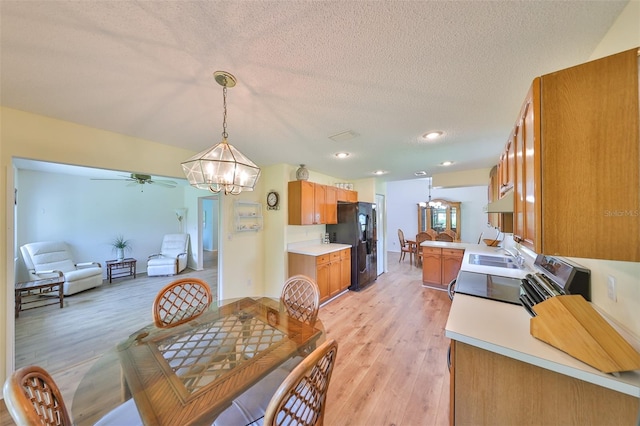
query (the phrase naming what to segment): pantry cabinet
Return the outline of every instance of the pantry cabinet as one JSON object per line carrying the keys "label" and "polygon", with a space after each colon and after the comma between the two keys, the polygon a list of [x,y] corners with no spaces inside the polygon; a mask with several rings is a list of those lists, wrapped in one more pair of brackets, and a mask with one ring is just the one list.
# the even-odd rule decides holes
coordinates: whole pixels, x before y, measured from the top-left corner
{"label": "pantry cabinet", "polygon": [[514,240],[538,253],[573,257],[640,262],[640,151],[638,69],[638,48],[546,75],[534,80],[521,109],[515,129]]}

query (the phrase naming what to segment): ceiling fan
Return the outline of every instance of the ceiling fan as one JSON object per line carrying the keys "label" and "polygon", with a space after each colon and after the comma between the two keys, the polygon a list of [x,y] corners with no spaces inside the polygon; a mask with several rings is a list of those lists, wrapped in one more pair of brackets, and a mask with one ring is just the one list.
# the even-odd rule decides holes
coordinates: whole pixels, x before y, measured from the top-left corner
{"label": "ceiling fan", "polygon": [[151,175],[132,173],[128,176],[123,175],[122,178],[116,178],[112,179],[106,178],[93,178],[90,180],[121,180],[130,182],[125,186],[131,186],[149,184],[153,184],[164,187],[171,188],[175,188],[177,184],[176,182],[169,180],[160,180],[152,179]]}

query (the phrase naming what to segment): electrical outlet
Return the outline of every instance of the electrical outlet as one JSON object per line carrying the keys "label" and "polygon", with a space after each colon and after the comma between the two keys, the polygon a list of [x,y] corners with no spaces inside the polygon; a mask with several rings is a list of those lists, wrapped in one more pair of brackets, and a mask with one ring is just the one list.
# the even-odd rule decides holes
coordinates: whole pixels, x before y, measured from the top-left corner
{"label": "electrical outlet", "polygon": [[610,275],[608,276],[607,289],[607,294],[609,299],[615,302],[617,302],[616,278]]}

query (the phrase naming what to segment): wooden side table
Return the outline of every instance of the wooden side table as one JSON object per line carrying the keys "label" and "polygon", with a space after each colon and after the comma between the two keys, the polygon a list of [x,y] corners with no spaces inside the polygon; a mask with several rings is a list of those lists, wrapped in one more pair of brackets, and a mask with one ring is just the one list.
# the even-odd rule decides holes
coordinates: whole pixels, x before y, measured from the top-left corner
{"label": "wooden side table", "polygon": [[[19,318],[19,312],[26,310],[55,304],[59,303],[61,309],[63,308],[64,296],[63,290],[64,278],[63,273],[59,271],[53,271],[59,275],[55,277],[17,283],[15,286],[15,317]],[[56,298],[59,300],[50,301],[47,303],[41,303],[43,298]],[[38,304],[24,309],[24,305],[36,303]],[[53,293],[56,291],[55,287],[57,287],[57,294]]]}
{"label": "wooden side table", "polygon": [[110,260],[106,261],[107,273],[107,277],[110,283],[112,283],[112,279],[115,278],[126,277],[133,276],[134,280],[136,277],[136,264],[137,260],[134,258],[127,258],[120,260]]}

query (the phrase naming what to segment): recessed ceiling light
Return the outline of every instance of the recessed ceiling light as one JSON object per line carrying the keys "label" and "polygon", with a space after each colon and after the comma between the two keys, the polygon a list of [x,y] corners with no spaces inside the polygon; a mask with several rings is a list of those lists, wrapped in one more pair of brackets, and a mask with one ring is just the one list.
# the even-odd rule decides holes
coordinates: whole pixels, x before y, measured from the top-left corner
{"label": "recessed ceiling light", "polygon": [[422,135],[422,138],[426,140],[434,140],[440,137],[445,133],[441,131],[431,131]]}
{"label": "recessed ceiling light", "polygon": [[427,172],[425,171],[417,171],[413,174],[416,176],[426,176],[427,174]]}
{"label": "recessed ceiling light", "polygon": [[445,166],[449,166],[455,163],[452,161],[445,161],[441,163],[440,164],[440,165]]}
{"label": "recessed ceiling light", "polygon": [[336,157],[342,159],[348,157],[350,154],[346,152],[339,152],[335,154]]}
{"label": "recessed ceiling light", "polygon": [[383,175],[389,172],[382,170],[376,170],[378,171],[374,171],[373,174],[378,175]]}

